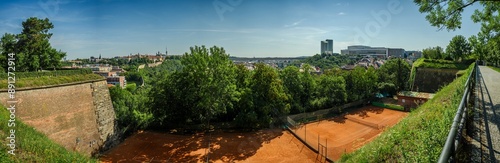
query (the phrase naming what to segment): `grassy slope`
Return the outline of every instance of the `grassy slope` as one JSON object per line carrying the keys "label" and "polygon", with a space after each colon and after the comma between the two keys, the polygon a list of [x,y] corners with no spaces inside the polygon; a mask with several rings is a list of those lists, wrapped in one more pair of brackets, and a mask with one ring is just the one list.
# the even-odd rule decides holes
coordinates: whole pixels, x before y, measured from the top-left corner
{"label": "grassy slope", "polygon": [[68,151],[63,147],[55,143],[49,139],[44,135],[38,132],[34,129],[17,120],[16,121],[16,130],[15,134],[16,138],[16,147],[15,156],[7,153],[9,148],[7,146],[8,142],[5,138],[9,136],[9,132],[11,128],[7,126],[7,122],[10,114],[3,106],[0,106],[0,121],[2,121],[0,124],[0,137],[3,139],[0,139],[0,162],[71,162],[97,162],[97,160],[89,158],[75,152]]}
{"label": "grassy slope", "polygon": [[491,66],[487,66],[490,68],[498,72],[500,72],[500,68]]}
{"label": "grassy slope", "polygon": [[[16,82],[15,84],[16,88],[30,87],[43,86],[54,85],[68,83],[83,81],[101,79],[103,79],[103,77],[96,74],[78,74],[76,75],[48,77],[50,76],[37,77],[21,78],[21,79],[14,81]],[[0,80],[0,88],[7,88],[8,84],[6,79],[2,79],[4,80]]]}
{"label": "grassy slope", "polygon": [[343,155],[340,162],[436,162],[440,154],[450,128],[459,103],[461,99],[464,89],[464,85],[472,67],[469,67],[467,73],[439,91],[432,100],[429,101],[411,113],[399,123],[382,134],[373,141],[360,149],[350,154]]}
{"label": "grassy slope", "polygon": [[458,62],[451,61],[445,60],[437,60],[421,58],[414,62],[414,67],[436,68],[441,69],[456,69],[463,70],[468,68],[468,65]]}

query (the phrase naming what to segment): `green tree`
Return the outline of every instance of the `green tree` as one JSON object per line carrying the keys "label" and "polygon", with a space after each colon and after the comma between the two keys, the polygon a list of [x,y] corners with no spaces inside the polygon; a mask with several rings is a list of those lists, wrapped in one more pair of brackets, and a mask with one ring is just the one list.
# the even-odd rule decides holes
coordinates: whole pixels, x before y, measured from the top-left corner
{"label": "green tree", "polygon": [[500,29],[498,25],[500,22],[495,20],[500,19],[500,15],[496,14],[491,14],[498,11],[500,5],[498,1],[492,0],[442,0],[438,1],[418,0],[413,0],[419,7],[419,11],[422,13],[427,13],[426,18],[432,26],[435,26],[441,29],[445,28],[449,30],[454,30],[461,27],[462,13],[464,9],[478,2],[484,9],[476,9],[472,16],[472,20],[477,23],[477,22],[481,22],[483,27],[495,28],[495,30]]}
{"label": "green tree", "polygon": [[149,101],[149,97],[146,93],[150,91],[146,88],[135,88],[134,86],[130,87],[128,85],[127,89],[123,89],[119,87],[111,87],[109,90],[113,105],[116,115],[119,129],[123,132],[132,132],[138,129],[143,129],[149,126],[149,125],[153,120],[153,116],[150,112],[148,105]]}
{"label": "green tree", "polygon": [[254,73],[251,80],[251,89],[253,94],[253,98],[254,110],[260,122],[255,126],[259,128],[265,127],[274,123],[276,121],[273,121],[288,113],[290,106],[288,103],[288,97],[285,92],[282,81],[279,78],[278,74],[275,69],[267,65],[261,64],[256,64],[255,67]]}
{"label": "green tree", "polygon": [[[1,52],[0,61],[1,62],[0,64],[3,70],[2,71],[3,73],[6,69],[7,70],[8,65],[7,64],[7,58],[8,54],[12,53],[14,54],[16,53],[15,48],[17,40],[15,35],[7,33],[5,33],[2,37],[0,41],[0,46],[2,50]],[[15,66],[17,67],[22,67],[23,59],[22,57],[18,56],[16,57],[18,65]]]}
{"label": "green tree", "polygon": [[[440,29],[445,28],[449,30],[454,30],[461,27],[462,12],[468,7],[479,2],[480,7],[471,15],[471,19],[476,23],[481,23],[481,30],[478,34],[477,39],[479,39],[479,44],[472,43],[474,47],[475,51],[482,51],[480,58],[483,58],[488,61],[498,64],[498,41],[500,37],[500,14],[498,14],[500,7],[500,1],[492,0],[445,0],[439,1],[415,0],[413,1],[420,7],[419,11],[422,13],[427,13],[426,19],[429,21],[432,26],[440,27]],[[484,47],[477,47],[482,46]]]}
{"label": "green tree", "polygon": [[304,105],[302,102],[302,96],[304,96],[304,89],[303,84],[301,80],[301,74],[298,67],[294,66],[287,66],[286,68],[281,71],[280,76],[283,82],[284,87],[287,94],[289,95],[291,107],[290,109],[290,113],[294,114],[304,112]]}
{"label": "green tree", "polygon": [[474,36],[469,37],[469,39],[468,39],[471,46],[471,54],[477,59],[481,60],[485,60],[485,53],[487,53],[486,45],[486,41],[483,35],[482,37],[481,34],[478,34],[478,36],[472,35]]}
{"label": "green tree", "polygon": [[314,70],[309,64],[305,64],[302,66],[303,72],[301,76],[301,79],[303,91],[303,94],[300,99],[301,103],[306,109],[310,109],[310,105],[309,107],[308,105],[313,98],[314,94],[316,90],[316,83],[312,74]]}
{"label": "green tree", "polygon": [[375,70],[372,68],[366,69],[363,67],[358,67],[360,66],[353,68],[353,70],[342,73],[342,75],[344,78],[346,82],[346,88],[349,102],[355,101],[368,98],[373,96],[377,91],[377,85],[378,77],[376,74]]}
{"label": "green tree", "polygon": [[238,127],[247,128],[255,128],[258,123],[257,113],[255,112],[253,102],[253,96],[252,91],[250,87],[252,74],[244,65],[238,64],[235,71],[236,73],[236,84],[238,95],[238,100],[234,101],[235,105],[233,109],[228,111],[228,117],[234,117],[234,122]]}
{"label": "green tree", "polygon": [[[2,38],[2,48],[5,49],[5,53],[16,53],[16,71],[34,71],[46,69],[51,68],[55,68],[60,67],[60,63],[61,59],[65,57],[66,53],[55,49],[51,47],[49,40],[53,34],[48,31],[53,28],[54,28],[53,24],[47,18],[43,19],[39,19],[35,17],[29,17],[26,21],[22,22],[23,29],[21,33],[16,35],[10,34],[5,34]],[[11,37],[15,35],[15,39]]]}
{"label": "green tree", "polygon": [[486,46],[486,50],[487,48],[488,50],[485,57],[487,61],[495,66],[500,66],[500,37],[494,37],[496,38],[491,38],[488,42]]}
{"label": "green tree", "polygon": [[377,74],[377,71],[372,67],[368,67],[368,68],[366,71],[363,80],[364,78],[365,84],[364,89],[365,91],[364,96],[365,94],[364,98],[368,98],[373,97],[378,91],[379,93],[378,86],[378,82],[379,78]]}
{"label": "green tree", "polygon": [[429,59],[444,59],[446,58],[446,54],[444,52],[443,48],[439,47],[441,46],[437,46],[435,47],[431,47],[424,49],[423,49],[422,53],[424,58]]}
{"label": "green tree", "polygon": [[471,51],[471,47],[469,43],[465,37],[461,35],[456,35],[458,36],[454,36],[447,47],[447,52],[451,57],[453,59],[456,61],[462,60],[466,58],[470,55]]}
{"label": "green tree", "polygon": [[196,46],[191,48],[190,53],[185,53],[181,60],[183,66],[182,70],[174,73],[165,79],[163,79],[161,84],[158,89],[153,92],[153,112],[159,119],[161,123],[165,123],[174,122],[178,123],[193,122],[208,122],[221,114],[225,114],[228,108],[232,108],[233,101],[236,100],[236,92],[234,66],[228,55],[223,48],[215,47],[208,49],[203,46],[200,47]]}
{"label": "green tree", "polygon": [[345,55],[337,55],[321,54],[316,54],[316,55],[309,57],[306,58],[302,60],[293,62],[298,66],[302,63],[305,63],[319,67],[322,69],[340,68],[342,66],[348,64],[354,63],[357,59],[350,59],[349,56]]}
{"label": "green tree", "polygon": [[324,103],[320,105],[321,109],[330,108],[334,106],[342,104],[346,102],[347,100],[346,82],[342,76],[326,75],[321,75],[320,79],[318,84],[322,86],[318,88],[318,100]]}
{"label": "green tree", "polygon": [[395,58],[389,60],[378,69],[379,82],[378,86],[381,91],[385,93],[394,94],[398,91],[407,90],[409,85],[408,86],[408,81],[410,77],[411,67],[407,62],[400,58]]}

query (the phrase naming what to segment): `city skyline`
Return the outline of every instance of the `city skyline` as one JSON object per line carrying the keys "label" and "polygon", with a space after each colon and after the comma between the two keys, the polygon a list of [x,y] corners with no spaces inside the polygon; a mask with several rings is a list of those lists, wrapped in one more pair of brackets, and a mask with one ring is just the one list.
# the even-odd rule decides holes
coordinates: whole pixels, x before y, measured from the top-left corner
{"label": "city skyline", "polygon": [[333,39],[333,52],[337,53],[351,45],[360,45],[402,48],[408,50],[419,50],[433,46],[446,47],[452,37],[459,34],[468,37],[478,33],[481,25],[472,23],[470,15],[477,5],[465,10],[462,28],[455,31],[438,30],[425,20],[425,14],[418,13],[418,7],[411,1],[390,0],[373,2],[369,1],[322,0],[314,3],[295,0],[287,1],[251,1],[245,0],[183,1],[149,1],[145,3],[130,1],[102,0],[96,1],[70,1],[56,0],[1,2],[0,33],[21,33],[21,23],[29,17],[49,18],[54,25],[54,29],[50,30],[53,35],[50,41],[54,48],[67,52],[67,59],[84,58],[101,55],[106,58],[131,54],[155,54],[159,51],[163,53],[168,45],[169,54],[182,54],[189,51],[189,47],[204,45],[208,47],[215,46],[223,47],[231,56],[244,57],[288,57],[309,56],[320,53],[318,42],[327,39]]}

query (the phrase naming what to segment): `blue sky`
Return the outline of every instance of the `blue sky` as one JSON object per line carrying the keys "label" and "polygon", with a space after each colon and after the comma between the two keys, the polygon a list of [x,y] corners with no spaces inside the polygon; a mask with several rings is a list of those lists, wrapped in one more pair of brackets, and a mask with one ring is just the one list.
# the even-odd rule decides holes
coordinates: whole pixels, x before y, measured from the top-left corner
{"label": "blue sky", "polygon": [[418,12],[418,8],[412,1],[402,0],[317,0],[313,1],[293,0],[156,0],[143,1],[123,0],[43,0],[35,1],[22,0],[18,1],[0,1],[0,33],[21,33],[21,23],[29,17],[36,16],[40,18],[48,17],[56,27],[50,31],[54,34],[50,42],[54,48],[67,52],[67,59],[84,58],[95,56],[111,57],[138,53],[145,54],[154,54],[158,51],[164,52],[167,46],[170,54],[182,54],[189,51],[189,47],[196,45],[221,46],[232,56],[249,57],[261,57],[310,56],[320,52],[320,41],[327,39],[334,39],[334,52],[338,52],[350,45],[364,45],[403,48],[407,50],[420,50],[432,46],[446,46],[453,36],[460,34],[467,37],[477,34],[481,25],[472,23],[470,16],[477,4],[466,10],[463,16],[463,24],[461,29],[454,31],[440,30],[431,26],[425,19],[425,15]]}

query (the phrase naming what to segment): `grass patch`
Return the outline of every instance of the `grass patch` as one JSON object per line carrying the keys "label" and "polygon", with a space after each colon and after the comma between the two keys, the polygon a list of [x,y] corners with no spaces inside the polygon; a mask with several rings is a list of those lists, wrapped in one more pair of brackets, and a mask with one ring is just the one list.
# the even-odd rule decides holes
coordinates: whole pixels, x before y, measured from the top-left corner
{"label": "grass patch", "polygon": [[500,72],[500,68],[492,66],[487,66],[490,68],[498,72]]}
{"label": "grass patch", "polygon": [[421,58],[419,59],[413,63],[415,68],[416,67],[432,68],[443,69],[455,69],[464,70],[468,68],[469,66],[470,65],[462,62],[458,62],[446,60],[442,60],[428,59]]}
{"label": "grass patch", "polygon": [[96,159],[89,158],[78,153],[66,150],[65,148],[55,143],[49,139],[43,134],[38,132],[34,129],[18,120],[16,120],[15,134],[16,138],[16,148],[15,155],[8,154],[7,151],[11,149],[7,146],[8,142],[5,138],[9,136],[10,127],[8,127],[8,121],[10,114],[4,106],[0,106],[0,120],[2,121],[0,124],[0,137],[3,139],[0,139],[0,162],[97,162]]}
{"label": "grass patch", "polygon": [[[16,88],[32,87],[45,86],[63,84],[75,82],[94,80],[100,79],[104,79],[105,78],[96,74],[74,74],[76,75],[58,76],[50,76],[32,77],[28,77],[24,78],[16,79],[15,84]],[[8,82],[6,78],[3,78],[3,80],[0,80],[0,88],[8,88]]]}
{"label": "grass patch", "polygon": [[339,162],[437,162],[442,149],[444,145],[450,128],[465,88],[464,85],[474,65],[471,65],[467,71],[467,73],[440,90],[433,98],[408,115],[408,116],[396,125],[383,133],[373,141],[353,153],[343,155]]}
{"label": "grass patch", "polygon": [[[84,68],[80,69],[66,69],[56,70],[50,71],[52,70],[44,71],[24,72],[14,72],[16,76],[17,79],[24,78],[34,77],[51,76],[68,76],[80,74],[92,74],[92,70],[87,68]],[[0,74],[0,78],[6,78],[8,77],[8,73],[2,72]]]}

